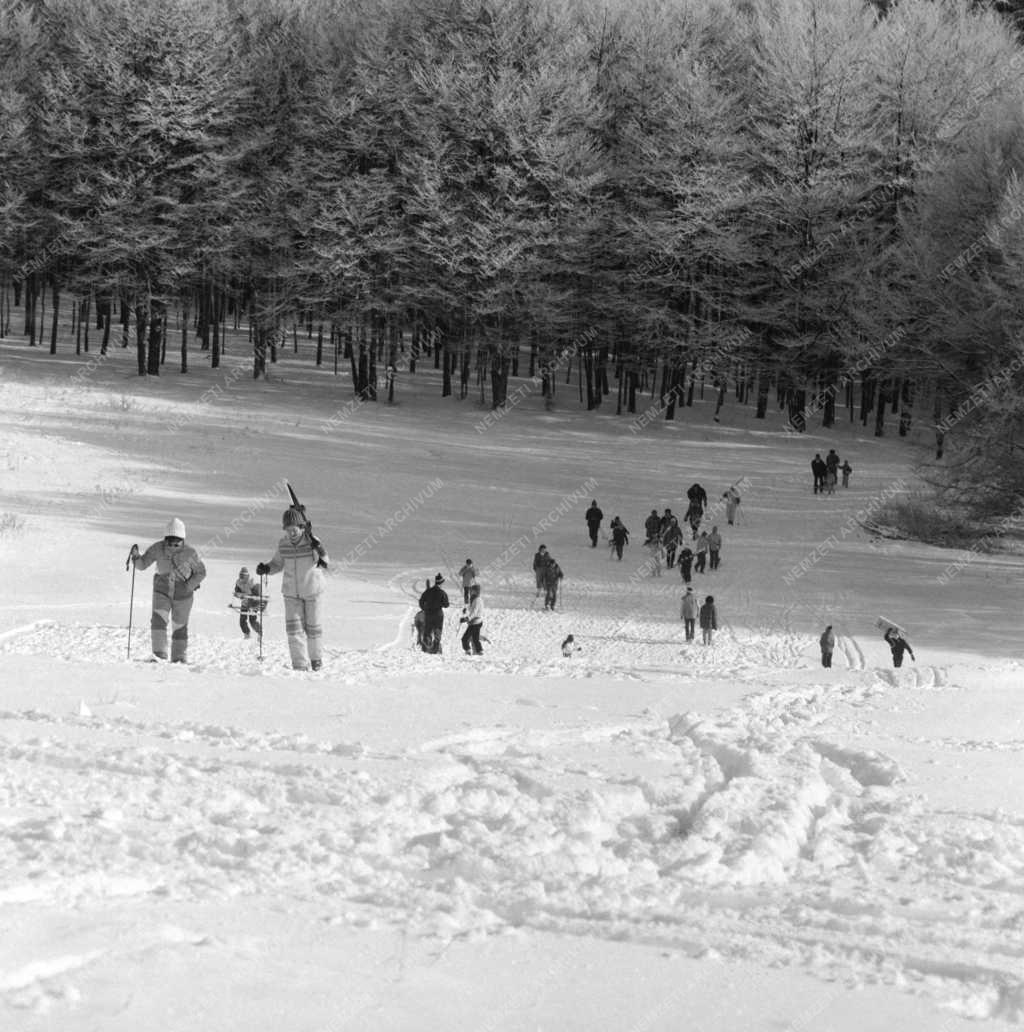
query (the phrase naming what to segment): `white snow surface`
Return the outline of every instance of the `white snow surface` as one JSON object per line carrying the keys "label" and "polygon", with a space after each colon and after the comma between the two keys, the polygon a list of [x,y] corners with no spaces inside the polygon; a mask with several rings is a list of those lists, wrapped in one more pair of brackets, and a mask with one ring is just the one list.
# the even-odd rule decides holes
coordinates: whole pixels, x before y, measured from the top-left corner
{"label": "white snow surface", "polygon": [[[0,772],[0,1029],[12,1031],[538,1029],[951,1030],[1024,1024],[1024,884],[1022,563],[1006,557],[975,557],[947,587],[936,578],[957,554],[903,542],[870,543],[855,515],[923,457],[914,443],[863,436],[858,423],[799,437],[732,404],[716,425],[703,403],[634,433],[627,417],[575,411],[575,398],[548,411],[534,395],[482,432],[479,400],[442,400],[431,368],[400,384],[398,405],[351,405],[347,379],[286,357],[263,382],[236,375],[244,356],[227,355],[223,369],[138,379],[132,353],[118,348],[99,364],[0,345]],[[326,592],[324,671],[290,670],[278,584],[273,581],[262,661],[227,606],[238,567],[269,559],[279,535],[283,477],[292,481],[335,561]],[[739,524],[725,527],[722,569],[694,580],[717,599],[721,628],[712,647],[683,642],[678,571],[648,576],[641,524],[652,507],[683,513],[687,486],[699,479],[713,499],[745,476]],[[136,576],[130,641],[128,547],[159,539],[170,516],[181,516],[210,573],[195,598],[188,667],[147,662],[150,575]],[[464,658],[453,625],[461,600],[454,573],[468,555],[484,569],[486,655]],[[442,657],[411,648],[414,596],[440,570],[453,599]],[[592,497],[632,530],[624,561],[589,547],[582,515]],[[855,467],[851,488],[827,499],[810,494],[809,457],[834,445]],[[529,562],[543,541],[567,573],[558,612],[541,611]],[[906,626],[918,660],[894,671],[873,620],[882,611]],[[833,669],[820,667],[816,639],[827,622],[839,635]],[[581,650],[564,659],[558,646],[571,631]],[[783,575],[810,555],[807,572],[789,585]]]}

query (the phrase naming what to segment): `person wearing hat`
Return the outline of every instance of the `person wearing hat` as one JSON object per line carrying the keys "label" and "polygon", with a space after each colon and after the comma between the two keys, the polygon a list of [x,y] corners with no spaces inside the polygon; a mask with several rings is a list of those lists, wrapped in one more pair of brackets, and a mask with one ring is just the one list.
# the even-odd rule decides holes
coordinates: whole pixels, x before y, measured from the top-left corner
{"label": "person wearing hat", "polygon": [[327,568],[328,556],[320,541],[315,537],[303,513],[290,506],[281,516],[284,533],[270,562],[257,564],[256,571],[258,576],[283,572],[282,593],[284,599],[286,635],[293,669],[318,671],[322,665],[322,630],[320,604],[324,583],[323,570]]}
{"label": "person wearing hat", "polygon": [[698,617],[702,632],[702,643],[707,646],[713,643],[713,633],[717,628],[717,612],[713,595],[708,595],[698,611]]}
{"label": "person wearing hat", "polygon": [[484,612],[481,596],[481,587],[475,583],[469,590],[469,602],[459,623],[465,622],[468,626],[462,637],[462,646],[465,653],[479,655],[483,654],[480,637]]}
{"label": "person wearing hat", "polygon": [[464,594],[464,603],[468,605],[470,600],[470,591],[473,586],[477,584],[477,579],[478,573],[471,559],[467,558],[464,566],[460,569],[459,573],[462,582]]}
{"label": "person wearing hat", "polygon": [[437,573],[433,585],[420,596],[419,605],[424,614],[423,629],[424,651],[430,653],[441,653],[441,640],[444,623],[444,610],[450,606],[449,598],[441,586],[444,582],[443,574]]}
{"label": "person wearing hat", "polygon": [[168,660],[168,624],[171,628],[170,661],[178,663],[187,663],[188,623],[193,601],[193,594],[206,576],[206,568],[196,551],[185,543],[186,531],[184,523],[179,518],[172,518],[167,525],[163,539],[152,544],[144,553],[140,553],[137,544],[133,544],[129,558],[136,570],[144,570],[155,563],[156,571],[154,575],[151,624],[151,641],[153,654],[156,659]]}
{"label": "person wearing hat", "polygon": [[262,612],[265,604],[261,597],[261,589],[259,584],[251,575],[247,567],[242,567],[235,584],[233,594],[239,601],[240,616],[239,621],[242,632],[245,638],[250,638],[250,630],[261,633],[260,623],[257,613]]}
{"label": "person wearing hat", "polygon": [[695,630],[696,622],[699,612],[699,606],[697,597],[691,585],[687,587],[682,597],[681,612],[681,618],[684,622],[685,639],[688,643],[695,639]]}

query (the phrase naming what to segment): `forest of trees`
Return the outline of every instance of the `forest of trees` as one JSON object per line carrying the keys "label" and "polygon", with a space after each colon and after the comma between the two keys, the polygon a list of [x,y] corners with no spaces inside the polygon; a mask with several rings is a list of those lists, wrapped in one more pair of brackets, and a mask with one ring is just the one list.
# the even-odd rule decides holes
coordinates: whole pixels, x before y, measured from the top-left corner
{"label": "forest of trees", "polygon": [[[57,319],[69,309],[106,349],[114,317],[132,327],[140,375],[156,375],[169,352],[186,371],[192,342],[217,366],[226,315],[249,325],[257,377],[287,326],[301,325],[349,361],[357,394],[373,395],[379,366],[428,358],[443,370],[442,393],[464,392],[471,375],[486,377],[495,407],[506,403],[508,376],[546,374],[555,355],[575,361],[585,405],[635,413],[638,390],[653,391],[670,420],[700,382],[765,412],[773,394],[799,430],[809,418],[832,426],[841,407],[880,434],[924,411],[957,478],[1004,507],[1024,499],[1024,180],[1024,54],[1018,42],[1018,4],[934,0],[279,0],[0,0],[0,336],[7,336],[17,307],[30,345],[58,346]],[[171,312],[182,334],[167,346]]]}

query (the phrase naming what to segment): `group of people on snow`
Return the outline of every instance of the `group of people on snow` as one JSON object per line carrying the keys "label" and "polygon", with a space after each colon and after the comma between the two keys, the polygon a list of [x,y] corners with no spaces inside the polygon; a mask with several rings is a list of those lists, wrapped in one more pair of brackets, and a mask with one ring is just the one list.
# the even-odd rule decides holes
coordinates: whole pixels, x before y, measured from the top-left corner
{"label": "group of people on snow", "polygon": [[[447,593],[442,586],[446,580],[439,571],[432,582],[427,579],[426,588],[419,598],[419,609],[414,619],[418,647],[426,653],[441,654],[444,623],[444,610],[450,607],[450,601]],[[481,637],[484,615],[481,585],[477,582],[478,572],[472,560],[468,558],[459,573],[463,591],[464,604],[459,624],[467,625],[460,641],[465,654],[483,654]]]}
{"label": "group of people on snow", "polygon": [[[292,667],[297,670],[319,670],[322,666],[322,632],[320,598],[324,585],[323,572],[328,566],[328,555],[301,509],[291,506],[282,515],[282,527],[284,532],[270,561],[256,565],[255,572],[259,578],[281,572],[285,612],[285,627]],[[195,549],[186,543],[186,527],[180,518],[172,518],[166,527],[164,536],[142,552],[133,543],[127,563],[135,570],[144,570],[155,563],[151,621],[151,646],[154,659],[187,664],[189,619],[196,591],[206,577],[206,568]],[[234,588],[234,596],[239,599],[239,622],[243,635],[248,638],[253,630],[262,637],[262,624],[258,616],[264,609],[267,601],[259,584],[252,579],[247,567],[242,567]]]}
{"label": "group of people on snow", "polygon": [[820,452],[816,453],[811,463],[814,487],[812,493],[833,495],[840,473],[842,477],[842,487],[849,488],[849,478],[853,468],[847,459],[840,464],[840,459],[834,448],[830,449],[825,458],[821,457]]}

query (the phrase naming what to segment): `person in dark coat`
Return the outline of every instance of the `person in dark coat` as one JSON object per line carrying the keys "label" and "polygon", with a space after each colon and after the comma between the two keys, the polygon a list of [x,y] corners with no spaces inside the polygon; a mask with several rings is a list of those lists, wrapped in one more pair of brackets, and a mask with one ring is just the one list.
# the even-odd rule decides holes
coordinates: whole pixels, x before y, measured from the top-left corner
{"label": "person in dark coat", "polygon": [[659,540],[660,535],[661,519],[657,513],[656,509],[652,509],[651,514],[646,518],[645,525],[646,538],[644,544],[647,545],[654,541]]}
{"label": "person in dark coat", "polygon": [[812,472],[814,480],[814,494],[823,493],[825,485],[825,479],[828,467],[823,459],[821,458],[820,453],[816,453],[814,458],[811,463]]}
{"label": "person in dark coat", "polygon": [[548,557],[548,553],[545,545],[541,544],[534,556],[532,567],[535,574],[537,597],[540,596],[543,590],[543,573]]}
{"label": "person in dark coat", "polygon": [[836,640],[832,625],[827,625],[819,640],[821,655],[822,666],[826,668],[831,668],[832,664],[832,657],[835,646]]}
{"label": "person in dark coat", "polygon": [[684,622],[685,639],[688,643],[695,639],[695,625],[699,612],[699,606],[696,594],[691,586],[687,586],[681,601],[681,618]]}
{"label": "person in dark coat", "polygon": [[699,504],[691,503],[688,508],[685,516],[685,520],[690,526],[692,533],[692,539],[697,539],[700,524],[703,516],[703,511]]}
{"label": "person in dark coat", "polygon": [[669,522],[662,532],[662,541],[664,545],[666,554],[666,564],[669,569],[674,567],[677,550],[682,543],[683,537],[681,529],[676,518],[671,516]]}
{"label": "person in dark coat", "polygon": [[708,595],[700,607],[698,616],[700,626],[702,630],[702,644],[707,645],[712,644],[713,633],[717,628],[717,613],[713,596]]}
{"label": "person in dark coat", "polygon": [[707,506],[708,497],[704,488],[699,483],[695,483],[687,490],[687,497],[691,507],[696,506],[698,507],[702,516]]}
{"label": "person in dark coat", "polygon": [[842,485],[845,489],[849,487],[849,477],[853,470],[853,468],[847,459],[845,460],[840,468],[840,471],[842,475]]}
{"label": "person in dark coat", "polygon": [[616,552],[617,558],[621,561],[623,553],[623,547],[629,543],[629,532],[617,515],[610,525],[612,536],[612,546]]}
{"label": "person in dark coat", "polygon": [[900,633],[897,629],[890,627],[883,636],[885,640],[890,647],[895,668],[900,668],[902,665],[904,653],[909,653],[912,661],[916,662],[916,659],[909,643]]}
{"label": "person in dark coat", "polygon": [[585,514],[585,520],[587,525],[592,547],[596,547],[599,533],[600,525],[603,519],[603,513],[594,499]]}
{"label": "person in dark coat", "polygon": [[545,610],[554,611],[557,599],[559,584],[564,575],[559,565],[552,556],[549,556],[543,574],[545,593]]}
{"label": "person in dark coat", "polygon": [[424,652],[440,653],[444,621],[444,609],[448,608],[450,604],[448,596],[441,586],[444,582],[443,574],[437,573],[433,586],[422,594],[419,600],[419,605],[424,614],[423,628]]}
{"label": "person in dark coat", "polygon": [[834,449],[830,449],[825,458],[826,470],[829,473],[836,475],[840,466],[840,460],[838,455]]}
{"label": "person in dark coat", "polygon": [[692,577],[692,568],[694,560],[694,552],[687,546],[681,550],[679,557],[679,566],[682,579],[685,584],[690,584]]}

